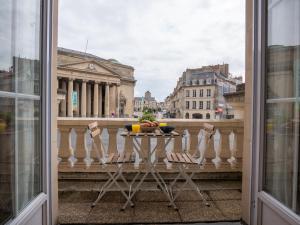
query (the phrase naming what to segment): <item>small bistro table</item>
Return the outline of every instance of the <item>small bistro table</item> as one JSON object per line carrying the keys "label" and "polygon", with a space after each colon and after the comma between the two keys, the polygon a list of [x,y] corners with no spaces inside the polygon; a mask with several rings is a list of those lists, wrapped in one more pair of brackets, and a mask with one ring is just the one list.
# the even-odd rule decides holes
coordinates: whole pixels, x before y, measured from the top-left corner
{"label": "small bistro table", "polygon": [[[165,140],[163,149],[167,149],[166,148],[173,138],[180,136],[177,132],[173,131],[169,133],[164,133],[158,129],[151,133],[135,133],[126,131],[121,133],[121,136],[126,137],[133,137],[133,146],[135,150],[139,156],[145,164],[145,168],[146,170],[144,174],[140,180],[137,184],[132,190],[133,191],[129,193],[129,197],[126,202],[122,208],[124,210],[131,201],[131,200],[145,180],[148,175],[152,175],[152,176],[160,188],[164,193],[168,199],[170,203],[176,210],[177,208],[172,199],[172,196],[164,180],[155,167],[156,162],[151,160],[152,156],[155,152],[158,145],[158,141],[152,150],[151,145],[151,138],[162,138]],[[143,153],[141,144],[138,140],[142,138],[149,138],[147,149],[148,150]]]}

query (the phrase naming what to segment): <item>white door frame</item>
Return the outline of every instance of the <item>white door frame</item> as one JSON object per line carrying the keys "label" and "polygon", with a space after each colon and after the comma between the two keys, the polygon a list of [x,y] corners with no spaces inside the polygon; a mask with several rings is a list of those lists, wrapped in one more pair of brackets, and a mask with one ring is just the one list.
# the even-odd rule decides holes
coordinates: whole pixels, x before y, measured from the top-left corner
{"label": "white door frame", "polygon": [[41,46],[40,44],[41,52],[41,68],[42,78],[40,83],[41,97],[41,144],[42,154],[41,152],[42,173],[41,182],[42,186],[41,193],[37,196],[14,218],[8,222],[10,225],[21,224],[40,225],[40,219],[41,217],[44,225],[48,225],[53,224],[52,219],[51,184],[50,180],[51,176],[51,111],[52,113],[51,98],[52,93],[51,84],[52,62],[51,58],[52,50],[52,18],[53,14],[52,10],[53,6],[53,0],[41,0]]}
{"label": "white door frame", "polygon": [[300,225],[300,217],[280,202],[263,190],[262,184],[263,178],[263,172],[264,142],[263,138],[264,134],[264,126],[265,120],[264,116],[265,102],[265,60],[266,30],[267,0],[258,0],[254,2],[254,19],[253,23],[254,27],[253,57],[254,61],[253,84],[253,122],[252,135],[253,139],[252,152],[252,175],[252,189],[251,198],[253,203],[253,207],[251,207],[251,225],[269,225],[267,224],[262,224],[262,215],[268,211],[268,215],[273,216],[278,219],[277,224],[286,225]]}

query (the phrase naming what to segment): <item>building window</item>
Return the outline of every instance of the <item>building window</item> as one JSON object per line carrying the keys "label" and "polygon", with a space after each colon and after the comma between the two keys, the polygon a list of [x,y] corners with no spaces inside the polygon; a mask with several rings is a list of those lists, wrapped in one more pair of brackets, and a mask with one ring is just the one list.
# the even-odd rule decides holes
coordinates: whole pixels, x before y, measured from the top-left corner
{"label": "building window", "polygon": [[199,96],[202,97],[203,97],[203,89],[200,89],[200,91]]}
{"label": "building window", "polygon": [[210,119],[210,113],[207,113],[206,115],[206,119]]}
{"label": "building window", "polygon": [[186,113],[185,116],[186,119],[189,119],[189,113]]}
{"label": "building window", "polygon": [[193,97],[196,97],[196,90],[193,90]]}
{"label": "building window", "polygon": [[199,109],[203,109],[203,101],[199,101]]}
{"label": "building window", "polygon": [[207,97],[210,97],[211,95],[211,89],[207,89]]}
{"label": "building window", "polygon": [[193,101],[192,103],[193,105],[192,104],[193,109],[196,109],[196,101]]}
{"label": "building window", "polygon": [[203,115],[199,113],[194,113],[196,114],[192,114],[192,118],[195,119],[203,119]]}
{"label": "building window", "polygon": [[211,102],[209,101],[207,101],[206,109],[210,110],[211,108]]}
{"label": "building window", "polygon": [[186,90],[186,97],[190,97],[190,90]]}
{"label": "building window", "polygon": [[186,109],[189,109],[189,101],[186,101]]}

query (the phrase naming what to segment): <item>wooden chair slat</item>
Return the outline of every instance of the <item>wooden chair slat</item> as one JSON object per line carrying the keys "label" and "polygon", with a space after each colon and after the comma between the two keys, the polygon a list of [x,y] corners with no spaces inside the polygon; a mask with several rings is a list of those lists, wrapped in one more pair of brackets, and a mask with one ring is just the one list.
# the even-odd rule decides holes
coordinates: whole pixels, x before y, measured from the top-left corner
{"label": "wooden chair slat", "polygon": [[119,157],[118,153],[115,153],[113,159],[112,158],[112,163],[117,163],[119,158]]}
{"label": "wooden chair slat", "polygon": [[180,161],[180,162],[185,163],[186,161],[185,160],[180,153],[176,153],[176,155]]}
{"label": "wooden chair slat", "polygon": [[97,128],[91,132],[91,137],[93,138],[97,136],[98,134],[99,136],[101,132],[99,128]]}
{"label": "wooden chair slat", "polygon": [[171,156],[171,154],[167,153],[166,156],[167,154],[167,159],[169,162],[173,162],[173,160]]}
{"label": "wooden chair slat", "polygon": [[88,125],[88,129],[93,130],[95,128],[97,128],[98,124],[97,122],[93,122]]}
{"label": "wooden chair slat", "polygon": [[193,163],[195,163],[196,165],[197,162],[195,158],[193,157],[188,153],[186,153],[186,154],[192,162]]}
{"label": "wooden chair slat", "polygon": [[178,162],[179,162],[179,160],[176,155],[175,153],[171,153],[171,155],[173,159],[173,161]]}
{"label": "wooden chair slat", "polygon": [[125,155],[124,162],[130,162],[131,158],[131,153],[126,153]]}
{"label": "wooden chair slat", "polygon": [[125,158],[125,153],[121,153],[123,154],[120,154],[117,160],[117,162],[122,163],[124,162]]}
{"label": "wooden chair slat", "polygon": [[111,163],[113,158],[115,154],[114,153],[110,153],[110,154],[106,162],[109,163]]}
{"label": "wooden chair slat", "polygon": [[189,158],[184,152],[182,155],[186,162],[188,163],[192,163],[192,162]]}

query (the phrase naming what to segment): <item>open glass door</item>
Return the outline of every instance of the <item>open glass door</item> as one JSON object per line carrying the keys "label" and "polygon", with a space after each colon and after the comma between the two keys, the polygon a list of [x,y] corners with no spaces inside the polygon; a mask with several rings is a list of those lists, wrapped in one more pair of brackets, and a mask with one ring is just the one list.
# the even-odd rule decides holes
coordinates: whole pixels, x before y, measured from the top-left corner
{"label": "open glass door", "polygon": [[299,141],[300,105],[300,0],[272,0],[264,1],[260,0],[258,7],[258,19],[257,46],[258,58],[257,63],[258,69],[256,87],[258,91],[257,101],[257,105],[253,105],[259,109],[260,120],[253,135],[257,137],[257,143],[256,147],[258,167],[257,174],[257,194],[256,198],[258,204],[255,224],[270,224],[275,225],[296,224],[300,224],[300,181],[299,172],[300,166],[299,149],[300,145]]}
{"label": "open glass door", "polygon": [[45,122],[49,120],[47,111],[51,109],[47,106],[50,84],[46,82],[49,75],[48,35],[46,31],[49,27],[46,22],[49,10],[48,1],[36,0],[0,0],[0,41],[1,45],[0,62],[0,224],[45,224],[49,223],[48,208],[48,177],[49,173],[47,163],[49,147],[47,139],[48,135],[47,126]]}

